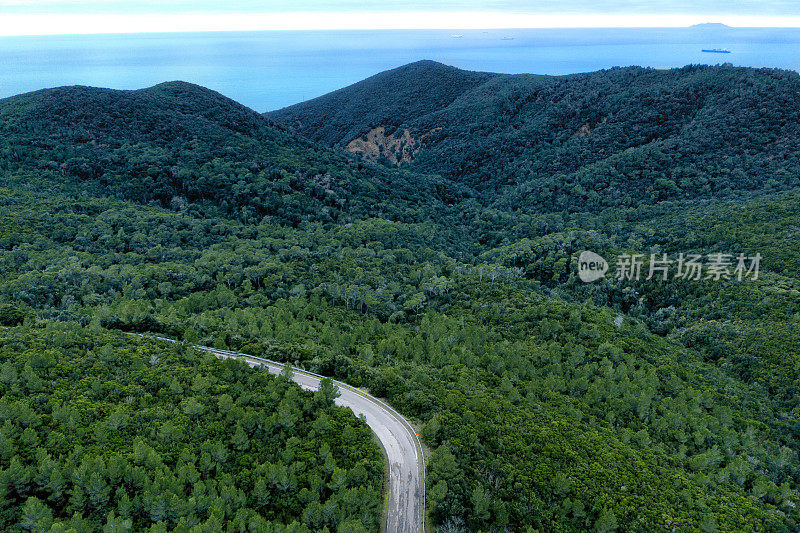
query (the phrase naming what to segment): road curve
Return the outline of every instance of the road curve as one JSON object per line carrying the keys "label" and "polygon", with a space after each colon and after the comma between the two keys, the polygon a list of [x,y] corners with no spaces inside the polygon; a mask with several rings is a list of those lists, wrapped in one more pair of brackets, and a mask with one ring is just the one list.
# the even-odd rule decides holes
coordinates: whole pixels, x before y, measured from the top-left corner
{"label": "road curve", "polygon": [[[385,533],[424,533],[425,483],[425,462],[420,440],[415,430],[405,418],[384,402],[356,388],[334,379],[341,395],[335,401],[336,405],[348,407],[357,415],[364,415],[366,422],[379,440],[385,452],[389,466],[388,501],[385,524]],[[285,364],[242,353],[195,345],[191,346],[221,358],[236,358],[244,360],[252,367],[262,366],[271,373],[278,374],[283,370]],[[293,381],[306,390],[317,390],[324,376],[293,367]],[[181,341],[155,336],[148,337],[177,344]]]}

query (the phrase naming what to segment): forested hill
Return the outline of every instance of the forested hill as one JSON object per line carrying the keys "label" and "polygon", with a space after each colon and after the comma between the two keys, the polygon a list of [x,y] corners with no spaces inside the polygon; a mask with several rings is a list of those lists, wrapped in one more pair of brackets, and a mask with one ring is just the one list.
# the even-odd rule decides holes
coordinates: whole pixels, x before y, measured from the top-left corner
{"label": "forested hill", "polygon": [[[402,69],[372,78],[371,87],[387,79],[385,87],[373,89],[384,98],[372,98],[366,107],[359,106],[361,89],[358,85],[267,115],[306,135],[369,157],[416,170],[436,173],[483,191],[488,201],[501,201],[506,208],[529,207],[539,211],[590,210],[668,199],[721,196],[744,190],[796,186],[800,162],[796,148],[800,139],[800,76],[795,72],[722,66],[688,66],[680,69],[660,70],[632,67],[565,76],[512,75],[488,77],[478,85],[461,88],[458,98],[426,98],[418,103],[414,117],[399,111],[395,86],[403,86]],[[449,84],[456,72],[448,68],[446,76],[427,85]],[[417,84],[412,68],[407,84]],[[393,155],[406,149],[405,157]],[[338,127],[340,136],[330,132]]]}
{"label": "forested hill", "polygon": [[[410,103],[396,106],[398,128],[375,131],[350,147],[398,147],[402,169],[370,162],[301,137],[210,90],[177,82],[133,92],[73,87],[41,91],[0,101],[0,322],[0,402],[0,529],[49,530],[49,524],[96,532],[120,520],[138,529],[185,531],[208,522],[207,530],[265,530],[265,522],[288,525],[274,531],[375,531],[379,482],[363,424],[335,427],[337,411],[253,371],[109,331],[151,333],[289,362],[367,389],[416,423],[428,449],[425,502],[432,525],[446,531],[797,531],[800,526],[800,272],[797,143],[797,74],[727,67],[689,67],[671,71],[628,68],[566,77],[502,76],[422,92],[443,104],[409,119]],[[643,279],[615,275],[584,284],[577,275],[577,256],[589,249],[613,261],[623,253],[675,260],[680,253],[764,256],[759,279],[703,278]],[[397,77],[420,68],[418,83],[441,72],[458,79],[459,71],[424,63],[394,72],[394,94],[421,94]],[[331,433],[329,441],[302,447],[310,425]],[[233,401],[248,414],[231,418],[216,409]],[[152,453],[132,438],[115,438],[113,427],[139,434]],[[380,102],[380,75],[370,93]]]}
{"label": "forested hill", "polygon": [[270,129],[270,123],[252,110],[209,89],[186,82],[175,81],[162,83],[147,89],[125,91],[83,86],[66,86],[32,92],[3,100],[0,110],[4,126],[20,125],[24,121],[51,130],[60,125],[82,131],[89,142],[94,139],[100,142],[145,141],[161,144],[187,141],[196,136],[221,138],[230,133],[276,135]]}
{"label": "forested hill", "polygon": [[344,88],[314,99],[266,114],[291,129],[330,146],[343,145],[374,126],[396,127],[407,122],[412,122],[424,115],[448,105],[467,91],[501,75],[490,73],[466,71],[429,60],[423,60],[383,72]]}
{"label": "forested hill", "polygon": [[408,173],[390,172],[378,165],[362,164],[287,132],[256,112],[206,88],[183,82],[168,82],[144,90],[122,91],[77,86],[44,90],[0,100],[0,171],[10,180],[46,189],[54,186],[158,205],[199,214],[231,216],[246,221],[271,220],[296,225],[304,221],[340,223],[377,215],[390,219],[410,221],[421,218],[416,207],[456,195],[452,186],[440,179]]}

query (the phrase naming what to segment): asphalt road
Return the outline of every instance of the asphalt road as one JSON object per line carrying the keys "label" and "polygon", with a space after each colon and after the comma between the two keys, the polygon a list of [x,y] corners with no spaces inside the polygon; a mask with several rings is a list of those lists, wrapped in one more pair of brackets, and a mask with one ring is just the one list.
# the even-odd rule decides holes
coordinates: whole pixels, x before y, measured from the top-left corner
{"label": "asphalt road", "polygon": [[[388,502],[386,513],[385,533],[413,533],[424,532],[424,518],[423,512],[425,504],[424,481],[425,469],[424,458],[418,435],[408,421],[387,404],[361,390],[333,379],[341,395],[334,401],[337,405],[348,407],[357,415],[362,415],[383,446],[389,465]],[[252,366],[264,366],[270,373],[279,374],[285,366],[281,363],[240,353],[201,346],[193,346],[198,349],[222,358],[232,357],[242,359]],[[293,367],[293,380],[306,390],[317,390],[323,376]],[[167,342],[178,342],[173,339],[154,337]]]}

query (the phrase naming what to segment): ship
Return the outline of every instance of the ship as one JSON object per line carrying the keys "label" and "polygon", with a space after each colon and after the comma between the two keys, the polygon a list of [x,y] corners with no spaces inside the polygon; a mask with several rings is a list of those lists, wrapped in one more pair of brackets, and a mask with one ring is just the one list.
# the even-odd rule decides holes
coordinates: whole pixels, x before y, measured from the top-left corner
{"label": "ship", "polygon": [[721,49],[716,48],[712,49],[703,49],[700,51],[707,53],[731,53],[731,51],[726,49]]}

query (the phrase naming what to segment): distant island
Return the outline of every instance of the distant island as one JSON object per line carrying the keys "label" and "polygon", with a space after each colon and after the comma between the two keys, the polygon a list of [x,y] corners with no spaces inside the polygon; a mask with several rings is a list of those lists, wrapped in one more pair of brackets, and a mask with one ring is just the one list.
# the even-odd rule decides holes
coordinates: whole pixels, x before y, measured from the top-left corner
{"label": "distant island", "polygon": [[705,23],[701,23],[690,26],[692,28],[710,29],[731,28],[727,25],[722,23],[709,22]]}

